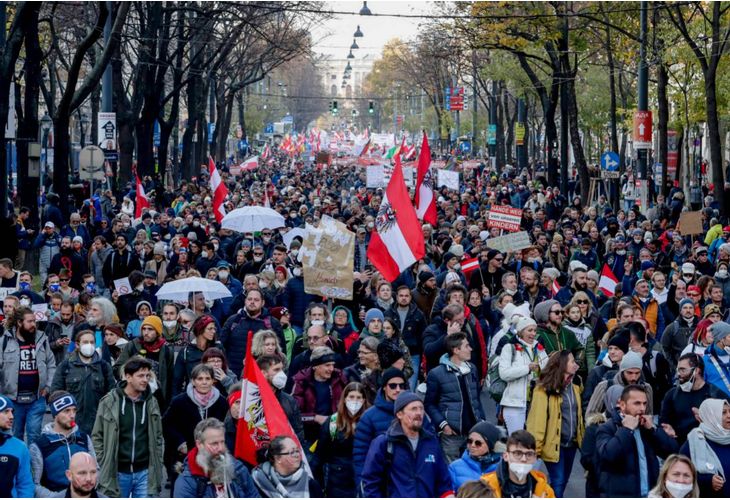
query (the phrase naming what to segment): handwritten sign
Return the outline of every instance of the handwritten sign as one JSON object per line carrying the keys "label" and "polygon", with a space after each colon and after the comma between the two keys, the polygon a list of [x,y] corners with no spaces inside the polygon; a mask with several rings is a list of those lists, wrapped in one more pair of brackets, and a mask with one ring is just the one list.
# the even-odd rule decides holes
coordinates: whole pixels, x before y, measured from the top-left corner
{"label": "handwritten sign", "polygon": [[366,174],[366,187],[375,189],[380,188],[384,188],[386,184],[385,174],[383,165],[373,165],[367,167]]}
{"label": "handwritten sign", "polygon": [[132,288],[128,278],[123,278],[114,280],[114,285],[115,289],[120,296],[132,293]]}
{"label": "handwritten sign", "polygon": [[353,295],[355,234],[347,229],[344,224],[326,215],[321,218],[319,226],[306,225],[307,233],[300,251],[301,260],[303,264],[303,273],[305,292],[331,298],[351,300]]}
{"label": "handwritten sign", "polygon": [[497,228],[512,231],[519,231],[522,217],[522,209],[501,205],[493,205],[489,211],[488,222],[488,228]]}
{"label": "handwritten sign", "polygon": [[458,191],[459,189],[459,172],[455,171],[445,170],[438,170],[438,187],[444,186],[451,190]]}
{"label": "handwritten sign", "polygon": [[517,251],[532,246],[529,235],[526,231],[521,231],[515,233],[493,238],[489,238],[486,242],[487,246],[504,253],[511,251]]}
{"label": "handwritten sign", "polygon": [[679,219],[679,229],[682,235],[691,235],[700,234],[704,233],[703,229],[701,213],[700,211],[694,211],[692,212],[682,212]]}

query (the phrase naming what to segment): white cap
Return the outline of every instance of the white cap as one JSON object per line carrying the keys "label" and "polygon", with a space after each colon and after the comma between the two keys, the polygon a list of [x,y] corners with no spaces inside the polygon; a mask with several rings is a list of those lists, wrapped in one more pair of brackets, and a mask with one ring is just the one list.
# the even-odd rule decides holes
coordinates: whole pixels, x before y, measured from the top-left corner
{"label": "white cap", "polygon": [[577,260],[574,260],[570,262],[569,267],[571,273],[572,273],[580,269],[587,272],[587,266],[583,263]]}
{"label": "white cap", "polygon": [[449,247],[449,251],[457,257],[461,258],[464,254],[464,249],[462,245],[460,244],[454,244]]}
{"label": "white cap", "polygon": [[523,317],[517,322],[516,326],[516,330],[518,333],[522,331],[526,328],[530,326],[537,326],[536,321],[529,317]]}
{"label": "white cap", "polygon": [[694,274],[695,272],[695,268],[694,264],[687,262],[683,264],[681,269],[683,274]]}

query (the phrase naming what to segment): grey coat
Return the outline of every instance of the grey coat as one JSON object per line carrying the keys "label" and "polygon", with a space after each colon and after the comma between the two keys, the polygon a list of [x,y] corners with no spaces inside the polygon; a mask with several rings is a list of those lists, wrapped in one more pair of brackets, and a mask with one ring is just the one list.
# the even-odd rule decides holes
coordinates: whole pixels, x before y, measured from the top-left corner
{"label": "grey coat", "polygon": [[[13,400],[17,400],[18,382],[18,374],[20,366],[20,352],[19,343],[15,336],[15,329],[5,331],[1,338],[0,361],[1,368],[0,373],[0,393]],[[49,393],[56,368],[55,358],[48,339],[44,332],[36,331],[36,359],[39,376],[39,392],[45,389]]]}

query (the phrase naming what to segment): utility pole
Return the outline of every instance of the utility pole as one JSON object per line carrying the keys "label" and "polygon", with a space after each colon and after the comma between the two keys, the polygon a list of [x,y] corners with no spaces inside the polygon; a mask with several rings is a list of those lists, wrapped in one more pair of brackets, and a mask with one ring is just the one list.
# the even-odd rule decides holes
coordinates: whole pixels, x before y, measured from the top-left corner
{"label": "utility pole", "polygon": [[492,90],[490,98],[489,96],[490,108],[490,113],[489,126],[490,132],[488,135],[488,145],[491,167],[496,168],[496,136],[497,116],[497,112],[496,108],[497,104],[497,81],[492,79]]}
{"label": "utility pole", "polygon": [[477,137],[476,133],[477,119],[477,106],[478,102],[477,97],[477,75],[476,54],[476,50],[472,50],[472,100],[471,104],[472,108],[471,111],[472,117],[471,150],[471,156],[476,157],[476,143]]}
{"label": "utility pole", "polygon": [[[560,107],[561,111],[560,130],[560,151],[561,161],[560,178],[561,184],[560,189],[563,196],[567,196],[568,188],[569,152],[568,123],[568,89],[566,80],[569,76],[566,68],[562,66],[561,71],[560,96]],[[563,51],[567,53],[569,45],[568,34],[568,22],[567,11],[563,15],[562,37]]]}
{"label": "utility pole", "polygon": [[526,141],[527,137],[526,130],[526,106],[524,98],[518,98],[517,105],[517,110],[518,114],[517,121],[518,122],[517,127],[521,131],[522,137],[521,141],[516,134],[517,163],[520,171],[527,167],[527,148]]}
{"label": "utility pole", "polygon": [[[648,111],[648,67],[646,59],[647,39],[648,28],[647,23],[648,12],[647,3],[645,0],[641,2],[640,19],[641,39],[638,84],[638,111]],[[637,149],[637,162],[639,177],[641,181],[640,195],[641,199],[641,209],[645,211],[648,207],[647,202],[648,176],[647,171],[648,149]]]}

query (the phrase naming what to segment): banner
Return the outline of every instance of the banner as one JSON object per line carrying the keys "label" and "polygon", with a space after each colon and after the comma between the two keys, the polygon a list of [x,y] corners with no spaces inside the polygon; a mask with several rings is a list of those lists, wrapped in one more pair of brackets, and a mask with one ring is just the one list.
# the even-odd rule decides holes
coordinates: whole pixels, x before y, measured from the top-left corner
{"label": "banner", "polygon": [[98,146],[106,151],[117,151],[116,142],[116,114],[112,112],[99,112],[97,119],[98,138],[99,142]]}
{"label": "banner", "polygon": [[438,170],[438,187],[446,186],[449,189],[456,191],[459,191],[459,172],[455,171],[447,170]]}
{"label": "banner", "polygon": [[488,228],[497,228],[512,231],[519,231],[522,217],[522,209],[512,207],[503,205],[493,205],[489,211],[488,222]]}
{"label": "banner", "polygon": [[301,260],[303,264],[304,292],[329,298],[352,300],[353,296],[355,233],[349,231],[344,224],[324,214],[317,228],[307,223],[305,236],[300,252]]}
{"label": "banner", "polygon": [[678,228],[682,236],[689,235],[701,234],[704,232],[703,227],[701,213],[700,211],[694,211],[692,212],[682,212],[680,215]]}
{"label": "banner", "polygon": [[518,251],[532,246],[529,235],[526,231],[522,231],[494,238],[490,238],[486,241],[486,245],[490,248],[497,250],[503,253]]}

